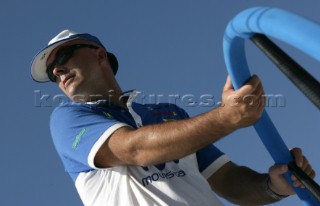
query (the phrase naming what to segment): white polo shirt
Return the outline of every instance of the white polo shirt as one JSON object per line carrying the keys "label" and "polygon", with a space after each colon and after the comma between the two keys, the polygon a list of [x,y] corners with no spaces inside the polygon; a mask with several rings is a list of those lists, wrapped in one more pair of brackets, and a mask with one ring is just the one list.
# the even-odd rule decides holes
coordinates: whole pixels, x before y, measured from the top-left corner
{"label": "white polo shirt", "polygon": [[130,96],[128,102],[128,111],[103,100],[94,104],[76,103],[68,103],[55,109],[51,116],[50,127],[54,144],[66,170],[74,181],[75,185],[84,205],[101,206],[128,206],[135,205],[139,206],[160,205],[178,206],[182,205],[221,206],[222,204],[212,191],[207,181],[209,177],[230,159],[214,146],[210,145],[195,153],[181,159],[156,165],[151,165],[147,167],[137,166],[122,166],[104,169],[98,168],[94,165],[94,157],[101,146],[110,136],[116,130],[124,126],[138,128],[146,125],[189,118],[185,111],[173,104],[140,104],[133,102],[135,91]]}

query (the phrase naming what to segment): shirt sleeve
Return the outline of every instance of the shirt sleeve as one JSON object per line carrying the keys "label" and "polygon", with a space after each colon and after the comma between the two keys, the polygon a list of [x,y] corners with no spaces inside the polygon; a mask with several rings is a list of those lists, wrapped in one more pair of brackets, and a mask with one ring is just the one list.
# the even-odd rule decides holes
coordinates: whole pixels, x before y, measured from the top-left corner
{"label": "shirt sleeve", "polygon": [[196,153],[197,160],[200,173],[207,179],[215,172],[220,168],[226,163],[230,161],[229,157],[222,152],[216,147],[212,144],[210,144],[210,145],[200,150]]}
{"label": "shirt sleeve", "polygon": [[113,117],[106,115],[102,111],[83,104],[74,104],[72,105],[64,106],[56,108],[52,114],[50,120],[50,129],[54,144],[67,172],[72,173],[77,173],[91,170],[95,168],[93,161],[96,153],[100,147],[114,131],[119,128],[127,125],[114,119]]}

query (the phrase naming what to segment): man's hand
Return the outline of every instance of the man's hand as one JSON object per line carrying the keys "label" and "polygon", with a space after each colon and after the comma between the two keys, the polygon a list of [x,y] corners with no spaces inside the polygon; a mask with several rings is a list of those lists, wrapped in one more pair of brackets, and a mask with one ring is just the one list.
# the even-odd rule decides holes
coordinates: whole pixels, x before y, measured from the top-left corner
{"label": "man's hand", "polygon": [[220,117],[222,121],[235,128],[240,128],[249,126],[255,123],[259,119],[262,114],[264,107],[265,103],[265,99],[263,87],[258,76],[254,75],[248,82],[239,89],[235,91],[232,85],[230,77],[227,78],[222,94],[222,104],[220,108]]}
{"label": "man's hand", "polygon": [[[282,175],[288,171],[288,166],[286,165],[273,165],[269,170],[270,180],[269,184],[269,188],[276,193],[280,195],[291,195],[295,193],[291,186],[290,185],[285,179]],[[312,178],[316,176],[315,172],[312,168],[307,159],[302,153],[302,150],[299,148],[293,148],[295,149],[291,149],[291,153],[293,156],[295,160],[296,165],[301,168],[304,172]],[[304,187],[304,186],[296,177],[292,175],[291,178],[294,187]]]}

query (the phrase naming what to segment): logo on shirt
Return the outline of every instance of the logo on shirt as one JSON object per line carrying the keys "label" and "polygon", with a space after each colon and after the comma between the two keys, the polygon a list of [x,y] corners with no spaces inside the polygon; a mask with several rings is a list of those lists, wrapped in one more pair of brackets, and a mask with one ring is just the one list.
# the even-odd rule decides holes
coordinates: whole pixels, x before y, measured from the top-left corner
{"label": "logo on shirt", "polygon": [[175,112],[157,112],[153,113],[155,116],[177,116],[177,113]]}
{"label": "logo on shirt", "polygon": [[162,118],[162,120],[163,122],[176,121],[175,119],[166,118]]}
{"label": "logo on shirt", "polygon": [[72,144],[72,149],[76,149],[78,146],[80,142],[82,136],[85,134],[86,130],[84,127],[76,137]]}
{"label": "logo on shirt", "polygon": [[[161,180],[167,180],[178,177],[179,178],[183,177],[186,175],[185,171],[182,170],[177,167],[177,170],[171,170],[164,172],[163,170],[165,169],[166,165],[165,163],[161,164],[155,165],[153,166],[156,167],[158,171],[158,172],[153,173],[143,178],[142,179],[141,181],[143,186],[148,186],[148,185]],[[141,167],[146,171],[148,171],[150,169],[147,167]],[[178,165],[179,164],[179,160],[175,160],[174,163]]]}
{"label": "logo on shirt", "polygon": [[163,122],[176,121],[175,117],[179,115],[175,112],[156,112],[152,114],[155,116],[160,116]]}
{"label": "logo on shirt", "polygon": [[104,115],[109,119],[114,119],[114,118],[110,113],[106,112],[103,111]]}

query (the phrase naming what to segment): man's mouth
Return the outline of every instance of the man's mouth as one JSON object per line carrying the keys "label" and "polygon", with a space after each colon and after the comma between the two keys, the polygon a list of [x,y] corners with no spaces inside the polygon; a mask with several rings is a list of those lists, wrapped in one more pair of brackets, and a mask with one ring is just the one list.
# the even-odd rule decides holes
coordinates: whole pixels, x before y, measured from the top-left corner
{"label": "man's mouth", "polygon": [[72,82],[74,75],[67,75],[65,79],[63,80],[63,84],[65,88]]}

